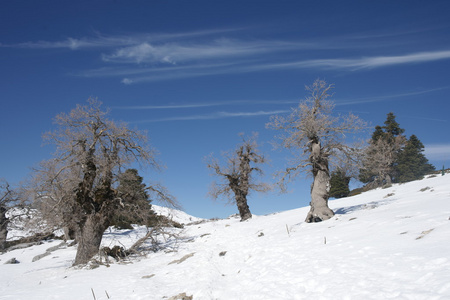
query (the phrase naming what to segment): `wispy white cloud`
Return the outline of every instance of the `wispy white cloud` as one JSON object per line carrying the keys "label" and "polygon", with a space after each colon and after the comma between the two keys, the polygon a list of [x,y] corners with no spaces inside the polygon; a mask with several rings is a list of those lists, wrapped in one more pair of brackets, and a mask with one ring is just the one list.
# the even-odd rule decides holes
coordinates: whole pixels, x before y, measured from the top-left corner
{"label": "wispy white cloud", "polygon": [[104,48],[116,47],[128,45],[137,43],[137,41],[132,38],[120,37],[104,37],[100,36],[96,38],[67,38],[63,40],[59,41],[48,41],[26,42],[17,44],[7,45],[2,45],[2,47],[19,48],[42,49],[47,49],[66,48],[72,50],[74,50]]}
{"label": "wispy white cloud", "polygon": [[132,122],[135,123],[150,123],[157,122],[180,121],[203,120],[208,120],[228,118],[243,117],[254,117],[280,114],[290,112],[290,110],[275,110],[271,111],[267,111],[245,112],[218,112],[207,114],[196,115],[182,116],[177,116],[164,118],[144,120]]}
{"label": "wispy white cloud", "polygon": [[153,74],[148,76],[137,76],[132,78],[128,78],[129,83],[134,83],[176,79],[211,75],[245,73],[276,70],[311,69],[339,69],[352,71],[365,70],[398,65],[415,64],[441,60],[450,59],[450,50],[446,51],[424,52],[399,56],[382,56],[361,58],[349,59],[322,59],[277,63],[272,63],[252,61],[247,61],[224,66],[216,66],[205,64],[200,68],[195,65],[185,65],[182,69],[172,70],[169,68],[154,69]]}
{"label": "wispy white cloud", "polygon": [[386,101],[396,98],[404,98],[409,100],[410,99],[409,97],[421,95],[443,90],[448,89],[450,89],[450,86],[445,86],[443,87],[442,87],[431,89],[424,90],[420,91],[416,91],[403,93],[388,95],[377,96],[371,97],[360,98],[351,100],[347,99],[336,101],[336,106],[359,104]]}
{"label": "wispy white cloud", "polygon": [[138,45],[145,42],[161,42],[175,40],[173,39],[180,40],[197,37],[202,37],[224,33],[239,31],[244,28],[226,28],[222,29],[204,30],[176,33],[136,33],[110,36],[95,32],[92,36],[79,38],[69,37],[65,39],[57,41],[31,41],[14,44],[0,44],[0,47],[20,48],[43,49],[65,48],[73,50],[100,48],[111,48]]}
{"label": "wispy white cloud", "polygon": [[[450,59],[450,50],[444,49],[440,51],[416,52],[399,55],[383,55],[360,57],[333,57],[336,52],[332,49],[355,49],[365,45],[377,35],[366,37],[347,37],[326,39],[326,38],[302,40],[260,39],[236,38],[236,33],[242,31],[242,28],[232,28],[163,34],[152,34],[146,33],[109,36],[95,32],[91,37],[75,38],[71,37],[58,41],[46,41],[28,42],[11,45],[0,44],[0,47],[14,47],[43,49],[64,48],[74,50],[93,49],[97,50],[105,66],[99,69],[82,71],[75,75],[87,77],[122,77],[120,82],[127,84],[224,74],[230,74],[282,70],[308,69],[353,71],[362,70],[369,70],[383,67],[423,63]],[[330,55],[330,58],[309,59],[312,55],[309,50],[319,50],[325,50],[313,53],[316,58],[318,54]],[[350,39],[356,42],[344,42]],[[365,41],[359,43],[360,38]]]}
{"label": "wispy white cloud", "polygon": [[[384,56],[368,57],[348,59],[324,59],[308,60],[290,64],[292,68],[312,68],[335,69],[350,69],[352,70],[369,69],[404,64],[411,64],[428,62],[446,59],[450,59],[450,50],[440,51],[424,52],[393,56]],[[289,67],[288,63],[283,67]]]}
{"label": "wispy white cloud", "polygon": [[135,110],[151,110],[172,109],[179,109],[194,108],[209,107],[226,105],[227,103],[216,102],[214,103],[205,103],[189,104],[185,104],[163,105],[159,105],[161,106],[155,105],[133,106],[125,106],[113,107],[114,109]]}
{"label": "wispy white cloud", "polygon": [[126,78],[133,83],[139,82],[145,80],[154,81],[161,77],[159,80],[170,79],[165,77],[173,76],[174,79],[178,75],[185,77],[189,77],[189,73],[195,74],[200,73],[200,74],[213,72],[215,70],[222,70],[235,67],[239,62],[231,62],[216,63],[202,64],[159,66],[153,66],[141,67],[143,66],[136,67],[135,65],[129,66],[123,66],[105,67],[73,73],[70,75],[90,78],[97,77],[114,77],[127,76]]}
{"label": "wispy white cloud", "polygon": [[224,74],[235,74],[239,70],[238,62],[233,62],[202,64],[176,65],[164,66],[141,68],[135,68],[129,67],[124,69],[120,68],[116,70],[112,69],[108,72],[108,69],[92,70],[85,72],[81,72],[77,74],[78,76],[89,77],[104,77],[127,76],[120,81],[125,84],[133,84],[147,82],[162,81],[197,77]]}
{"label": "wispy white cloud", "polygon": [[450,144],[427,144],[429,145],[425,145],[425,154],[428,159],[433,160],[450,161]]}
{"label": "wispy white cloud", "polygon": [[173,64],[190,62],[195,61],[203,61],[213,59],[225,59],[231,57],[238,57],[254,55],[265,53],[272,53],[312,47],[310,44],[278,41],[274,40],[253,40],[247,41],[232,39],[221,38],[206,42],[198,42],[194,43],[190,42],[173,42],[161,44],[154,44],[146,42],[131,46],[122,48],[117,50],[111,54],[103,54],[102,59],[107,62],[126,63],[164,63]]}
{"label": "wispy white cloud", "polygon": [[[263,104],[274,105],[287,104],[298,103],[298,100],[232,100],[228,101],[224,101],[203,103],[180,104],[166,105],[147,105],[125,106],[119,106],[113,107],[113,109],[136,110],[150,110],[173,109],[181,109],[192,108],[211,107],[221,106],[240,105],[265,105]],[[221,114],[227,114],[226,112]]]}

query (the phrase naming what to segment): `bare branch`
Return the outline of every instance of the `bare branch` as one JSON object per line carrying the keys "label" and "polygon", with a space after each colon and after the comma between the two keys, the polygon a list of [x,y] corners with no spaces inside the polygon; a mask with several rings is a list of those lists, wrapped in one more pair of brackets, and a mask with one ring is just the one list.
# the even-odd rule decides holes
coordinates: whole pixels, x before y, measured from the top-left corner
{"label": "bare branch", "polygon": [[[80,245],[75,263],[83,263],[92,256],[99,244],[97,240],[102,238],[99,232],[105,229],[118,209],[124,208],[120,203],[115,187],[123,168],[133,163],[138,163],[142,166],[149,166],[159,171],[162,167],[156,160],[157,152],[148,144],[146,135],[140,131],[129,129],[125,123],[110,121],[107,117],[108,111],[101,110],[101,103],[95,99],[89,99],[87,105],[78,105],[67,114],[63,113],[57,115],[54,121],[57,125],[57,129],[44,135],[45,140],[56,145],[56,151],[52,159],[42,163],[40,168],[35,175],[35,182],[36,200],[47,218],[54,220],[48,224],[71,227],[78,232]],[[178,206],[175,200],[161,185],[155,185],[149,188],[155,198],[173,206]]]}
{"label": "bare branch", "polygon": [[209,194],[214,200],[222,197],[228,200],[228,202],[237,204],[242,220],[250,218],[251,214],[247,204],[247,196],[251,191],[266,192],[272,188],[269,184],[255,182],[252,173],[263,174],[262,169],[255,166],[251,166],[251,164],[262,164],[266,162],[264,156],[259,153],[256,139],[258,134],[254,133],[251,138],[246,139],[241,133],[242,142],[234,151],[224,154],[225,164],[222,166],[219,165],[219,161],[211,155],[206,160],[207,167],[212,170],[214,175],[218,175],[221,180],[220,183],[213,182],[210,188]]}
{"label": "bare branch", "polygon": [[332,96],[331,91],[334,86],[318,79],[310,86],[305,87],[309,94],[288,116],[274,116],[266,126],[282,132],[279,136],[281,147],[297,151],[297,157],[286,169],[278,173],[279,181],[282,191],[286,190],[285,184],[297,176],[305,167],[310,167],[314,178],[311,193],[311,209],[306,219],[307,222],[316,222],[328,219],[335,214],[328,208],[329,182],[330,176],[329,161],[340,153],[349,160],[354,151],[344,143],[348,133],[352,133],[366,127],[364,122],[352,114],[345,117],[332,115],[334,104],[327,99]]}

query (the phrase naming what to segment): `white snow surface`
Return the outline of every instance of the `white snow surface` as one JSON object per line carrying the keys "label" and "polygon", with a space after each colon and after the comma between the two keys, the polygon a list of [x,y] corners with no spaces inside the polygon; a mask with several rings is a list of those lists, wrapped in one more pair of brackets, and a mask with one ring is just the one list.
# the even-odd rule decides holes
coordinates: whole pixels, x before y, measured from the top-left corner
{"label": "white snow surface", "polygon": [[188,224],[193,222],[197,222],[203,220],[202,218],[195,217],[188,214],[182,211],[171,208],[169,208],[152,204],[152,209],[156,214],[163,215],[167,217],[171,220],[180,224]]}
{"label": "white snow surface", "polygon": [[[310,224],[303,222],[309,207],[263,216],[254,216],[250,221],[240,222],[238,218],[233,218],[188,225],[180,231],[182,238],[176,242],[168,239],[165,250],[151,252],[144,257],[132,257],[126,261],[92,269],[71,267],[76,251],[75,247],[64,247],[34,262],[32,258],[62,241],[50,241],[40,245],[8,252],[0,256],[0,299],[168,299],[183,292],[195,299],[450,299],[450,174],[367,192],[353,197],[330,201],[330,207],[336,212],[336,216],[324,222]],[[104,246],[121,245],[129,247],[146,232],[142,227],[132,230],[118,231],[110,230],[105,233],[103,241]],[[3,264],[14,256],[20,264]]]}

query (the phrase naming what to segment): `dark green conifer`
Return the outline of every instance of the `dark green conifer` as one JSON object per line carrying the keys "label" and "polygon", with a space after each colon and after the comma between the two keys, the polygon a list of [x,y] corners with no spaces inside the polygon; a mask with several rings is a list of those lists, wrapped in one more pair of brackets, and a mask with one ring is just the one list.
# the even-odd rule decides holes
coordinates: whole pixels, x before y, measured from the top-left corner
{"label": "dark green conifer", "polygon": [[350,194],[349,183],[351,178],[347,176],[346,176],[345,172],[340,169],[335,170],[337,171],[332,172],[330,180],[330,186],[331,184],[329,195],[330,197],[339,198],[346,197]]}
{"label": "dark green conifer", "polygon": [[435,170],[435,167],[428,162],[428,160],[423,153],[424,149],[424,146],[420,140],[415,135],[411,135],[405,146],[399,154],[395,165],[395,169],[397,174],[396,181],[399,182],[406,182],[416,180],[421,178],[425,175]]}
{"label": "dark green conifer", "polygon": [[385,122],[384,121],[385,126],[383,126],[384,132],[389,135],[393,137],[395,137],[401,135],[405,132],[405,129],[400,128],[399,124],[395,119],[396,116],[395,116],[393,112],[391,112],[387,114],[387,118]]}
{"label": "dark green conifer", "polygon": [[136,169],[128,169],[119,176],[119,185],[117,189],[117,193],[120,200],[120,204],[122,207],[114,216],[112,222],[113,225],[121,229],[132,229],[132,224],[147,225],[151,219],[155,217],[151,207],[151,200],[146,190],[146,186],[143,182],[143,177],[141,177]]}
{"label": "dark green conifer", "polygon": [[375,128],[375,130],[372,135],[372,141],[376,142],[378,139],[384,137],[385,133],[383,130],[383,127],[382,127],[378,125]]}

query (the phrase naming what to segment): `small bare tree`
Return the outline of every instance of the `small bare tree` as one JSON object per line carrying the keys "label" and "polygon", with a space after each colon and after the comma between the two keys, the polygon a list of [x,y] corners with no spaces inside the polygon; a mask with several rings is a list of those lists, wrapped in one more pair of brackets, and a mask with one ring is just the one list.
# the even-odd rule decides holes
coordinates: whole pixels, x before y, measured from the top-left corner
{"label": "small bare tree", "polygon": [[368,142],[368,145],[365,150],[362,162],[359,178],[361,182],[366,183],[365,189],[371,189],[386,185],[390,185],[392,181],[396,181],[396,177],[400,174],[396,174],[397,169],[395,165],[398,163],[398,158],[406,143],[406,137],[402,134],[406,131],[401,128],[395,119],[394,112],[387,113],[387,118],[383,126],[376,126],[371,138]]}
{"label": "small bare tree", "polygon": [[[68,114],[62,113],[56,116],[55,121],[58,126],[57,130],[44,134],[44,139],[56,144],[56,151],[52,159],[42,163],[36,175],[36,179],[40,188],[35,194],[37,200],[46,208],[48,217],[53,211],[57,223],[65,225],[74,231],[78,244],[77,252],[74,265],[85,264],[98,252],[103,233],[110,224],[111,219],[117,210],[123,210],[125,206],[116,190],[118,175],[124,167],[136,161],[144,165],[150,166],[158,170],[161,166],[155,161],[156,152],[148,146],[145,135],[139,132],[128,129],[125,124],[114,122],[106,118],[107,112],[100,109],[101,103],[94,99],[89,99],[86,106],[79,105]],[[160,199],[169,201],[173,199],[164,193],[155,189]]]}
{"label": "small bare tree", "polygon": [[262,170],[258,167],[251,165],[262,164],[266,162],[265,157],[258,152],[258,145],[256,141],[257,136],[255,133],[252,137],[246,140],[242,135],[243,141],[233,152],[224,154],[225,162],[225,166],[220,166],[219,161],[211,156],[207,160],[207,167],[215,172],[212,174],[219,176],[223,181],[219,183],[213,182],[209,194],[214,199],[225,197],[230,203],[234,203],[237,205],[242,222],[252,217],[247,201],[247,197],[251,190],[259,192],[266,192],[270,190],[270,185],[263,183],[257,183],[252,176],[252,173],[262,174]]}
{"label": "small bare tree", "polygon": [[357,151],[355,147],[345,145],[345,134],[363,129],[366,125],[361,119],[350,113],[347,117],[333,116],[332,112],[334,107],[333,103],[327,99],[332,96],[330,92],[333,87],[322,80],[317,79],[311,86],[305,86],[310,95],[295,109],[286,117],[275,115],[267,125],[270,128],[283,131],[282,135],[278,136],[281,140],[281,147],[303,151],[297,154],[297,158],[292,162],[292,166],[281,172],[280,185],[284,191],[286,182],[294,178],[307,167],[311,168],[313,179],[311,194],[310,210],[306,218],[306,222],[319,222],[330,218],[335,214],[328,206],[330,180],[329,161],[331,157],[344,156],[350,162]]}
{"label": "small bare tree", "polygon": [[400,151],[405,143],[405,137],[401,135],[389,138],[379,138],[375,140],[370,140],[363,157],[361,173],[371,178],[365,188],[370,189],[379,187],[385,185],[389,186],[392,182],[391,174],[393,173],[394,167],[394,163],[397,159],[399,151]]}
{"label": "small bare tree", "polygon": [[6,243],[8,231],[8,225],[10,221],[9,217],[7,216],[7,212],[10,207],[12,203],[16,201],[16,194],[7,182],[2,179],[0,182],[0,253],[6,249]]}

